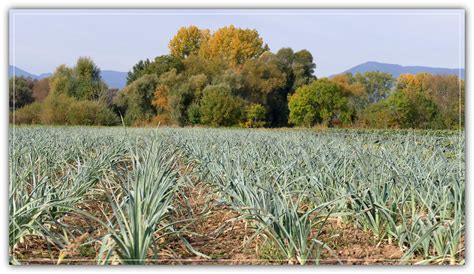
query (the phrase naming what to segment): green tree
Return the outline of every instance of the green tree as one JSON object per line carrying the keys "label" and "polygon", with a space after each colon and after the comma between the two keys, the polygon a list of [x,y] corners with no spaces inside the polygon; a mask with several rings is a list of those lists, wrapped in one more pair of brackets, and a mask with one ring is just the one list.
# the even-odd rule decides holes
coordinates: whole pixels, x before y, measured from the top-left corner
{"label": "green tree", "polygon": [[128,72],[126,84],[127,85],[131,84],[133,82],[147,73],[149,69],[149,67],[151,63],[149,59],[145,59],[147,60],[141,60],[136,64],[132,67],[132,69]]}
{"label": "green tree", "polygon": [[397,88],[409,91],[413,93],[416,92],[422,93],[433,101],[437,106],[439,113],[436,122],[433,122],[437,128],[454,129],[464,126],[464,93],[465,89],[463,80],[454,75],[434,75],[426,73],[420,73],[416,74],[401,74],[397,80]]}
{"label": "green tree", "polygon": [[55,71],[50,78],[50,93],[53,95],[64,95],[68,96],[75,97],[75,88],[74,71],[70,68],[65,65],[60,65]]}
{"label": "green tree", "polygon": [[242,117],[243,113],[242,109],[244,104],[242,99],[232,95],[229,87],[225,85],[209,85],[203,91],[203,98],[201,99],[200,110],[200,119],[202,123],[213,126],[230,126],[238,124]]}
{"label": "green tree", "polygon": [[266,52],[257,59],[251,59],[246,62],[242,68],[242,77],[244,86],[239,94],[249,102],[262,104],[268,111],[268,121],[270,126],[278,126],[285,125],[287,122],[288,111],[287,110],[287,96],[289,92],[287,88],[287,74],[280,69],[277,58],[273,53]]}
{"label": "green tree", "polygon": [[80,100],[93,100],[97,101],[101,100],[105,100],[108,88],[106,84],[102,81],[100,69],[96,65],[90,58],[84,57],[80,57],[77,62],[73,70],[74,74],[75,88],[74,97]]}
{"label": "green tree", "polygon": [[343,123],[350,123],[351,112],[348,106],[348,100],[344,95],[341,88],[336,84],[325,78],[314,81],[308,85],[303,86],[297,89],[294,94],[289,97],[289,107],[290,113],[289,118],[289,122],[298,126],[312,126],[316,124],[324,124],[328,126],[332,126],[334,121],[340,121]]}
{"label": "green tree", "polygon": [[155,58],[153,62],[148,59],[144,60],[146,61],[141,60],[136,64],[134,66],[131,71],[128,72],[127,81],[127,86],[131,83],[141,77],[148,74],[154,74],[158,76],[158,77],[167,72],[175,68],[179,73],[184,69],[184,65],[182,61],[178,58],[170,55],[163,55]]}
{"label": "green tree", "polygon": [[427,96],[421,92],[416,92],[408,90],[397,90],[397,91],[384,100],[378,102],[368,107],[364,112],[362,116],[362,120],[366,126],[378,128],[420,128],[424,129],[435,128],[438,115],[438,109],[435,103]]}
{"label": "green tree", "polygon": [[9,103],[10,109],[15,110],[33,102],[34,100],[32,91],[33,85],[33,81],[30,79],[21,76],[19,77],[14,77],[9,80]]}
{"label": "green tree", "polygon": [[187,110],[187,112],[188,120],[191,125],[195,125],[200,124],[201,120],[200,107],[197,103],[192,103]]}
{"label": "green tree", "polygon": [[64,65],[59,66],[50,78],[49,82],[50,86],[50,92],[53,96],[60,95],[65,95],[81,100],[90,100],[101,101],[106,99],[108,87],[102,80],[100,74],[100,70],[90,58],[84,57],[80,57],[77,62],[75,67],[71,69]]}
{"label": "green tree", "polygon": [[369,103],[375,103],[379,101],[388,97],[394,84],[394,80],[391,74],[375,71],[370,71],[372,72],[367,72],[363,74],[359,73],[355,74],[356,81],[363,85],[367,95],[367,99]]}
{"label": "green tree", "polygon": [[292,66],[292,70],[294,75],[294,80],[292,90],[295,90],[303,85],[309,84],[309,83],[317,78],[313,75],[316,65],[313,61],[312,55],[309,51],[305,50],[301,50],[296,52]]}
{"label": "green tree", "polygon": [[157,75],[144,75],[123,89],[116,98],[114,103],[117,105],[122,116],[125,111],[124,122],[128,125],[132,125],[137,122],[143,121],[147,121],[156,114],[156,109],[152,103],[155,91],[159,84],[159,79]]}
{"label": "green tree", "polygon": [[247,119],[246,123],[246,127],[252,128],[261,127],[265,126],[266,124],[266,120],[265,122],[267,111],[266,109],[263,105],[259,104],[252,104],[247,108],[246,115]]}

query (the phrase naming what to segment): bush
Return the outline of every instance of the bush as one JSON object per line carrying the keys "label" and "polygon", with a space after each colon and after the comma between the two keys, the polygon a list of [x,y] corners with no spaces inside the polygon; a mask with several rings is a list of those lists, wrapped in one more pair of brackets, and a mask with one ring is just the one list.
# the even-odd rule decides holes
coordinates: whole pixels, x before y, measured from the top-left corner
{"label": "bush", "polygon": [[259,104],[251,104],[247,109],[246,116],[247,114],[247,120],[245,124],[246,127],[251,128],[262,127],[266,125],[265,119],[266,117],[267,111],[265,107],[263,105]]}
{"label": "bush", "polygon": [[52,95],[48,96],[44,102],[43,107],[40,114],[42,124],[55,125],[66,125],[70,124],[69,118],[71,106],[73,105],[76,100],[73,98],[66,95],[60,94],[56,95],[50,94]]}
{"label": "bush", "polygon": [[341,121],[342,124],[350,124],[352,112],[348,105],[348,100],[346,96],[344,96],[342,89],[336,84],[324,78],[319,80],[315,81],[308,85],[303,86],[297,89],[294,94],[290,96],[288,104],[290,112],[289,118],[289,122],[298,126],[305,126],[310,127],[316,124],[324,124],[328,126],[333,126],[332,121]]}
{"label": "bush", "polygon": [[414,128],[431,129],[440,127],[439,124],[439,113],[436,104],[427,96],[420,92],[405,90],[397,90],[397,91],[388,97],[388,98],[371,105],[364,110],[361,116],[361,123],[367,127],[380,128]]}
{"label": "bush", "polygon": [[41,123],[40,113],[42,108],[42,104],[37,102],[27,105],[11,113],[10,120],[12,123],[13,121],[12,116],[14,115],[16,125],[17,124],[37,124]]}
{"label": "bush", "polygon": [[200,122],[200,108],[198,104],[194,103],[192,103],[189,107],[187,111],[188,119],[189,123],[190,123],[193,125],[199,124]]}
{"label": "bush", "polygon": [[116,125],[119,121],[117,116],[109,109],[103,104],[98,102],[92,101],[87,101],[78,101],[73,103],[70,110],[69,115],[69,119],[70,124],[75,125]]}
{"label": "bush", "polygon": [[95,101],[82,100],[80,101],[65,95],[51,95],[42,103],[36,102],[20,109],[15,112],[15,124],[37,124],[60,125],[105,125],[103,126],[115,125],[119,123],[119,118],[103,103]]}
{"label": "bush", "polygon": [[213,126],[230,126],[238,124],[242,118],[243,100],[231,94],[230,88],[226,85],[209,85],[203,91],[203,95],[200,108],[201,120],[202,123]]}

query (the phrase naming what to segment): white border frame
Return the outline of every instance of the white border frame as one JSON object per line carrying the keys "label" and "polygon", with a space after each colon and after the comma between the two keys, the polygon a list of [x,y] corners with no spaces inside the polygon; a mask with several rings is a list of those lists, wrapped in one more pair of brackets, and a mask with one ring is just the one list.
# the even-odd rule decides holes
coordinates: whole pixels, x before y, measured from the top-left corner
{"label": "white border frame", "polygon": [[[0,173],[4,179],[3,184],[4,189],[2,202],[8,201],[8,142],[8,132],[9,128],[8,119],[8,43],[8,9],[13,8],[123,8],[235,8],[241,9],[246,8],[354,8],[362,9],[375,8],[393,8],[397,9],[410,8],[466,8],[465,25],[466,33],[465,37],[466,41],[465,49],[466,89],[465,105],[466,109],[465,119],[466,147],[466,209],[466,229],[466,267],[439,267],[435,266],[415,267],[400,266],[396,267],[370,266],[366,267],[360,266],[309,266],[305,267],[291,266],[276,267],[272,266],[261,267],[243,266],[236,267],[228,266],[162,266],[140,267],[140,272],[163,271],[214,273],[222,271],[237,272],[242,271],[270,271],[278,273],[289,271],[315,272],[326,271],[336,272],[351,271],[373,273],[378,273],[382,271],[390,273],[407,271],[428,272],[439,271],[448,272],[455,271],[467,272],[472,270],[471,242],[472,230],[469,225],[474,211],[471,206],[472,189],[469,170],[474,166],[469,160],[471,154],[469,132],[474,122],[470,108],[472,104],[470,82],[473,74],[469,69],[471,62],[470,54],[466,51],[471,43],[472,26],[469,17],[473,9],[473,1],[465,0],[461,1],[457,0],[449,2],[440,0],[422,1],[415,2],[410,0],[388,1],[365,0],[357,3],[349,0],[334,0],[323,3],[300,0],[271,0],[267,1],[245,0],[229,0],[225,1],[213,0],[201,0],[199,4],[191,0],[175,0],[171,2],[147,0],[114,0],[98,2],[97,0],[73,0],[66,2],[55,0],[46,0],[39,3],[33,0],[2,0],[0,3],[4,25],[0,30],[3,40],[4,65],[0,67],[0,78],[2,82],[2,100],[5,109],[0,112],[2,125],[1,138],[4,152],[1,156]],[[123,273],[133,271],[132,267],[105,267],[65,266],[53,267],[40,266],[18,267],[8,266],[8,208],[6,205],[0,212],[0,219],[3,223],[2,235],[0,239],[1,261],[2,270],[6,272],[13,271],[23,273],[23,272],[40,271],[61,272],[65,270],[72,273],[107,271]]]}

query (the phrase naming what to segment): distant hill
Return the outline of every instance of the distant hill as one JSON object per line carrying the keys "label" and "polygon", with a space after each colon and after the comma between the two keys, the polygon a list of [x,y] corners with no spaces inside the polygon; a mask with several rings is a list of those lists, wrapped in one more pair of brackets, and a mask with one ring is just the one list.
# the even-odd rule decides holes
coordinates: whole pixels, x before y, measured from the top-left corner
{"label": "distant hill", "polygon": [[[126,86],[127,72],[114,71],[110,70],[102,70],[101,73],[102,78],[107,84],[111,88],[116,88],[120,89]],[[24,70],[14,66],[10,65],[9,68],[9,78],[13,76],[15,71],[15,76],[20,76],[29,77],[33,79],[42,79],[48,77],[52,75],[52,73],[44,73],[37,75],[28,72]]]}
{"label": "distant hill", "polygon": [[126,86],[126,82],[128,74],[127,72],[123,72],[108,70],[102,70],[101,73],[102,78],[107,84],[110,88],[116,88],[121,89]]}
{"label": "distant hill", "polygon": [[375,62],[371,61],[358,65],[347,70],[341,73],[348,73],[348,72],[353,74],[358,73],[364,73],[370,71],[377,71],[389,73],[395,78],[402,74],[407,73],[414,74],[423,72],[432,74],[437,75],[455,75],[459,76],[463,79],[465,79],[465,70],[463,69],[438,68],[434,67],[414,66],[404,66],[396,64],[391,64]]}
{"label": "distant hill", "polygon": [[14,75],[18,76],[29,77],[35,79],[39,79],[37,75],[32,74],[26,71],[11,65],[9,67],[9,78],[10,78]]}

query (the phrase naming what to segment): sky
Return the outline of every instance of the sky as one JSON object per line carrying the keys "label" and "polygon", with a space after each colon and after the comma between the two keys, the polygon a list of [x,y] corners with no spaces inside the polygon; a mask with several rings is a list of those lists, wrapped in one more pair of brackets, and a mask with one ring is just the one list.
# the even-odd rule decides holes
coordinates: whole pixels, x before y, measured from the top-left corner
{"label": "sky", "polygon": [[306,49],[311,52],[317,67],[315,73],[319,78],[339,73],[359,64],[370,61],[407,65],[455,68],[464,68],[465,50],[465,25],[464,10],[455,9],[447,10],[363,10],[359,9],[347,10],[209,10],[202,9],[194,10],[39,10],[11,9],[9,16],[9,63],[34,74],[52,72],[59,64],[74,65],[79,56],[90,56],[102,70],[128,71],[140,60],[168,54],[168,43],[180,27],[192,25],[213,30],[232,24],[237,27],[256,29],[274,53],[283,47],[290,47],[296,51]]}

